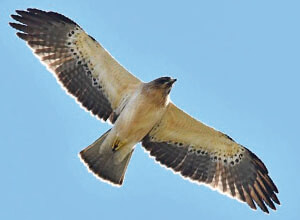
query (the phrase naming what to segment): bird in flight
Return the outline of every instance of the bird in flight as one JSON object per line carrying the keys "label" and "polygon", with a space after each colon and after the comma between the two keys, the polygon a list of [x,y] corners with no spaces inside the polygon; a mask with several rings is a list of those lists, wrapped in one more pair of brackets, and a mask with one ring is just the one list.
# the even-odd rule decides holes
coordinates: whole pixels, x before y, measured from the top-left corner
{"label": "bird in flight", "polygon": [[169,99],[170,91],[176,79],[169,77],[161,77],[152,81],[145,83],[138,79],[117,62],[95,39],[87,34],[80,26],[65,16],[55,12],[29,8],[25,10],[16,10],[16,14],[11,17],[18,22],[9,24],[18,31],[17,36],[26,41],[28,45],[42,62],[53,74],[64,89],[75,98],[80,105],[103,121],[110,121],[114,126],[106,132],[97,140],[79,153],[81,159],[91,172],[101,179],[114,185],[121,185],[129,162],[136,144],[140,142],[145,149],[161,164],[188,179],[207,186],[247,204],[254,210],[257,204],[264,212],[269,212],[267,206],[276,211],[275,203],[280,204],[276,194],[278,190],[269,175],[266,166],[255,154],[245,147],[239,144],[227,135],[208,126],[195,119],[174,105]]}

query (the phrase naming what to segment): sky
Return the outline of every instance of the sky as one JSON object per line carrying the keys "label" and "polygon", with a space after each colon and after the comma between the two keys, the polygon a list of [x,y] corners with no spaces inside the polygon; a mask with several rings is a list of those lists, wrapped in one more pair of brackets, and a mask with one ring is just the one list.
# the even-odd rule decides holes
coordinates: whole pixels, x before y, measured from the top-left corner
{"label": "sky", "polygon": [[[300,219],[299,200],[300,190],[299,163],[300,83],[300,56],[299,1],[254,0],[250,1],[157,1],[122,1],[26,0],[1,0],[0,19],[0,61],[2,65],[0,85],[0,144],[1,150],[0,171],[2,177],[0,183],[0,219],[23,219],[27,220],[74,219],[220,219]],[[154,162],[138,143],[131,161],[122,188],[117,188],[98,180],[88,172],[76,155],[109,129],[110,125],[101,122],[79,107],[77,103],[60,88],[55,79],[33,55],[24,42],[17,38],[14,31],[7,23],[13,20],[8,16],[16,10],[30,7],[59,12],[74,20],[86,31],[101,43],[117,60],[139,78],[146,82],[161,76],[174,76],[177,81],[171,93],[172,101],[194,117],[227,134],[251,150],[263,160],[279,190],[279,198],[282,205],[268,215],[259,210],[254,212],[246,205],[203,186],[191,183]]]}

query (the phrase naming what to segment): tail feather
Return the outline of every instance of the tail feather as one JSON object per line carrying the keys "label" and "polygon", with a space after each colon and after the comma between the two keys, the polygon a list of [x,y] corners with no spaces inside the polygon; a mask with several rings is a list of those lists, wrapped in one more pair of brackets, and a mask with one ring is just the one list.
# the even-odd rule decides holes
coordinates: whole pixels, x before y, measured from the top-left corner
{"label": "tail feather", "polygon": [[109,133],[110,129],[97,140],[92,144],[80,152],[79,156],[81,159],[91,172],[101,179],[117,185],[122,185],[127,167],[132,154],[133,150],[121,161],[118,160],[118,151],[113,151],[111,146],[107,143],[103,144],[105,139]]}

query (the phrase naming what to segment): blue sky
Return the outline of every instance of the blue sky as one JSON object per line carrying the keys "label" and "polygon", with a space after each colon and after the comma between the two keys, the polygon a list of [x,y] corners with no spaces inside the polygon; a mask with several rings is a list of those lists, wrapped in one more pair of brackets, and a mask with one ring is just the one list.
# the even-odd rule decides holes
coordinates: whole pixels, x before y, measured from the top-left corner
{"label": "blue sky", "polygon": [[[299,158],[300,66],[299,1],[177,1],[90,1],[58,0],[40,1],[2,0],[0,20],[0,55],[1,65],[0,98],[2,105],[0,112],[0,139],[1,153],[0,168],[2,177],[0,183],[0,219],[130,219],[219,219],[300,219],[299,198],[300,193]],[[204,187],[189,182],[156,164],[138,144],[132,159],[122,188],[116,188],[99,181],[89,173],[77,157],[78,152],[95,140],[108,129],[109,125],[102,123],[83,110],[60,88],[55,79],[35,57],[23,42],[15,36],[15,31],[7,25],[15,9],[25,9],[31,7],[60,12],[74,20],[105,47],[122,64],[138,77],[145,81],[166,75],[178,78],[170,97],[178,106],[205,123],[227,134],[256,153],[266,164],[274,181],[280,190],[279,197],[282,204],[277,211],[267,215],[260,211],[253,211],[245,205]]]}

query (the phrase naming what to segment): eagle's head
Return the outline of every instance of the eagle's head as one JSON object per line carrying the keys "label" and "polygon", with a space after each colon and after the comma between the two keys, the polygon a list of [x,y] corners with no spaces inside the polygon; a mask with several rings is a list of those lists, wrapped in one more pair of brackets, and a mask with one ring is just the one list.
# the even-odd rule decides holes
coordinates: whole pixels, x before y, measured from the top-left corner
{"label": "eagle's head", "polygon": [[153,88],[161,90],[163,90],[167,96],[170,92],[172,87],[172,85],[178,80],[170,77],[161,77],[159,78],[158,78],[150,82],[149,81],[149,85]]}

